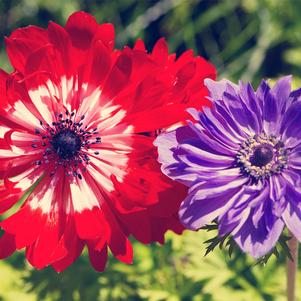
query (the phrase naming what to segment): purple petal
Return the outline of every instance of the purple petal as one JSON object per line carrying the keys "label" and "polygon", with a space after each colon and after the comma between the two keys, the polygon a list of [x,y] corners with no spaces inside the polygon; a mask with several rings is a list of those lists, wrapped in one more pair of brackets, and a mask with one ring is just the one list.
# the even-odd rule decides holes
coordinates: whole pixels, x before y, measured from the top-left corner
{"label": "purple petal", "polygon": [[258,116],[251,111],[249,109],[248,103],[244,102],[240,95],[239,87],[228,81],[215,82],[211,80],[206,80],[205,83],[209,90],[211,97],[215,104],[225,108],[228,113],[228,117],[225,119],[234,119],[236,124],[241,128],[244,133],[253,134],[259,130]]}
{"label": "purple petal", "polygon": [[287,105],[287,107],[292,103],[298,100],[300,100],[301,94],[301,88],[297,89],[293,91],[289,94],[289,101]]}
{"label": "purple petal", "polygon": [[236,242],[240,247],[243,251],[248,253],[252,256],[256,258],[263,256],[269,252],[275,245],[279,238],[282,232],[284,225],[283,221],[279,218],[273,215],[270,202],[266,201],[263,205],[255,209],[248,208],[249,212],[248,217],[237,233],[233,236]]}
{"label": "purple petal", "polygon": [[296,101],[291,105],[285,113],[281,124],[280,133],[282,133],[285,140],[286,139],[291,137],[295,137],[299,139],[301,138],[301,101]]}
{"label": "purple petal", "polygon": [[180,158],[192,158],[193,160],[189,162],[193,163],[193,161],[198,165],[202,165],[199,161],[211,163],[219,165],[220,164],[224,166],[228,163],[229,164],[233,163],[234,161],[234,157],[219,155],[221,154],[215,154],[211,152],[202,149],[192,144],[186,143],[182,143],[184,144],[180,144],[176,150],[174,150],[175,155]]}
{"label": "purple petal", "polygon": [[[289,167],[295,170],[295,171],[300,173],[301,171],[301,145],[297,145],[299,146],[293,148],[290,153],[288,159],[289,163]],[[300,144],[300,141],[299,138],[297,143]]]}
{"label": "purple petal", "polygon": [[204,129],[214,137],[218,141],[224,144],[229,146],[234,149],[245,139],[241,136],[230,127],[228,120],[224,120],[214,109],[205,108],[200,116],[200,123]]}
{"label": "purple petal", "polygon": [[261,132],[262,130],[262,117],[261,119],[262,113],[262,109],[260,106],[260,104],[257,98],[254,90],[251,84],[249,83],[245,84],[241,82],[239,82],[240,90],[241,97],[244,102],[249,106],[251,110],[255,115],[257,117],[256,120],[258,123],[258,131]]}
{"label": "purple petal", "polygon": [[247,132],[246,134],[243,128],[242,128],[230,114],[225,107],[219,104],[216,104],[215,107],[215,111],[213,111],[213,115],[217,117],[216,118],[223,120],[223,125],[225,125],[225,129],[229,128],[228,129],[232,135],[233,135],[238,139],[247,139],[248,137]]}
{"label": "purple petal", "polygon": [[230,209],[222,216],[221,215],[218,222],[219,226],[219,235],[223,236],[224,235],[228,234],[233,231],[238,231],[245,221],[248,216],[249,211],[248,211],[250,207],[259,207],[268,196],[269,194],[269,188],[267,184],[263,186],[260,182],[249,186],[245,184],[241,197],[236,200],[232,205]]}
{"label": "purple petal", "polygon": [[271,91],[272,96],[273,95],[277,102],[278,106],[278,111],[280,115],[283,115],[287,108],[289,104],[290,106],[289,100],[288,102],[291,92],[291,86],[292,76],[285,76],[278,80],[274,86]]}
{"label": "purple petal", "polygon": [[240,178],[229,183],[217,183],[211,181],[200,183],[191,188],[188,196],[181,205],[179,215],[180,219],[184,226],[190,229],[196,230],[209,223],[218,216],[224,213],[236,199],[243,189],[242,185],[248,180],[244,178]]}
{"label": "purple petal", "polygon": [[258,87],[258,88],[255,94],[258,102],[258,104],[261,110],[262,113],[263,111],[263,109],[265,98],[270,91],[270,88],[268,84],[265,80],[262,80]]}
{"label": "purple petal", "polygon": [[[209,109],[205,107],[204,111],[208,112],[212,111],[212,116],[207,116],[214,124],[217,122],[222,122],[224,130],[228,131],[232,135],[234,140],[239,136],[239,141],[243,137],[245,137],[245,130],[244,126],[240,129],[240,125],[237,121],[237,117],[241,118],[241,114],[246,114],[247,119],[249,119],[248,113],[250,113],[247,107],[239,97],[239,87],[227,80],[215,81],[206,78],[205,83],[209,91],[210,97],[214,104],[214,108]],[[226,93],[230,96],[230,101],[224,101],[225,95]],[[247,111],[248,112],[243,112],[242,105]],[[245,125],[245,119],[240,121]],[[202,125],[206,125],[205,121]],[[249,125],[251,129],[253,125]],[[219,107],[219,110],[216,109]],[[230,110],[233,109],[233,112]]]}
{"label": "purple petal", "polygon": [[282,217],[284,222],[293,235],[297,238],[300,243],[301,241],[301,213],[299,209],[291,204],[288,204],[287,207],[283,213]]}
{"label": "purple petal", "polygon": [[[158,148],[159,157],[158,160],[162,165],[161,169],[166,175],[175,180],[177,180],[186,185],[191,186],[196,180],[200,180],[206,177],[205,175],[215,178],[224,174],[229,177],[229,181],[235,178],[239,175],[239,170],[237,169],[227,172],[223,170],[229,169],[233,163],[234,157],[224,156],[214,151],[214,146],[210,146],[206,145],[205,141],[201,140],[191,128],[186,126],[171,132],[162,134],[158,136],[154,143]],[[225,150],[220,147],[216,146],[217,150]],[[202,149],[209,149],[207,151]]]}
{"label": "purple petal", "polygon": [[281,175],[290,186],[297,187],[301,187],[301,178],[299,174],[295,171],[291,169],[287,169],[283,171]]}
{"label": "purple petal", "polygon": [[225,106],[226,106],[234,120],[238,123],[245,133],[247,133],[251,135],[260,131],[259,125],[258,118],[250,109],[247,104],[243,101],[239,94],[235,94],[235,92],[231,88],[229,92],[229,87],[228,87],[223,96],[223,102]]}
{"label": "purple petal", "polygon": [[220,141],[209,132],[207,131],[198,123],[193,124],[192,122],[188,121],[188,126],[194,131],[198,138],[193,141],[194,145],[198,145],[201,148],[216,154],[235,156],[238,150],[239,146],[235,144],[234,148]]}
{"label": "purple petal", "polygon": [[154,145],[158,147],[159,157],[158,156],[158,161],[163,164],[166,163],[170,164],[179,162],[174,157],[173,149],[179,145],[177,144],[179,144],[187,138],[192,138],[197,137],[193,131],[188,127],[185,126],[173,131],[165,133],[162,134],[157,137],[154,142]]}
{"label": "purple petal", "polygon": [[287,202],[287,206],[284,211],[282,215],[283,220],[287,226],[288,228],[299,241],[301,241],[301,209],[300,205],[301,197],[301,192],[300,185],[297,189],[293,186],[289,185],[287,187],[287,192],[285,198]]}
{"label": "purple petal", "polygon": [[219,81],[215,81],[211,79],[208,78],[204,80],[204,83],[208,89],[210,93],[210,97],[214,103],[215,102],[221,100],[224,93],[224,91],[226,91],[227,86],[230,85],[234,88],[233,89],[238,91],[238,86],[234,84],[228,80],[227,79],[223,79]]}

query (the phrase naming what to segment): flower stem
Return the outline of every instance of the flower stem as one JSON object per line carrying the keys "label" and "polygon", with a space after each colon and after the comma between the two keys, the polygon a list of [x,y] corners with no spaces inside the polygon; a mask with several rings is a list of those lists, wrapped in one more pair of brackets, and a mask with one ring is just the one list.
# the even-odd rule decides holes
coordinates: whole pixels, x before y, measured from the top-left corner
{"label": "flower stem", "polygon": [[296,301],[295,290],[296,283],[296,279],[298,264],[298,241],[291,233],[291,238],[288,242],[288,246],[290,250],[292,258],[292,259],[288,258],[287,261],[287,300],[290,301]]}

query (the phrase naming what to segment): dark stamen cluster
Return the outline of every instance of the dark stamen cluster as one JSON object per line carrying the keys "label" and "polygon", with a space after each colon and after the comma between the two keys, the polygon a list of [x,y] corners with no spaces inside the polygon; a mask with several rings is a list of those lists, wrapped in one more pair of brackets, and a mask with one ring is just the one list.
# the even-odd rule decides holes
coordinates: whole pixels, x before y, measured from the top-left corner
{"label": "dark stamen cluster", "polygon": [[[36,161],[36,165],[47,164],[51,161],[54,165],[54,169],[50,175],[54,175],[59,166],[63,166],[67,175],[70,176],[72,175],[81,179],[82,177],[78,170],[84,171],[90,160],[87,154],[82,150],[89,149],[93,144],[97,144],[101,143],[101,139],[98,135],[97,128],[91,129],[86,125],[84,127],[84,121],[85,117],[84,115],[77,117],[75,112],[64,111],[66,112],[57,114],[56,120],[50,125],[40,121],[40,125],[42,130],[37,128],[35,132],[40,138],[33,141],[32,146],[33,148],[44,147],[45,149],[42,160]],[[97,151],[95,155],[99,154]]]}
{"label": "dark stamen cluster", "polygon": [[272,175],[281,172],[287,165],[287,151],[285,148],[283,143],[276,137],[272,135],[268,136],[263,132],[262,134],[251,137],[247,140],[242,143],[240,149],[237,154],[236,160],[237,164],[241,167],[242,173],[248,175],[257,180],[267,178]]}

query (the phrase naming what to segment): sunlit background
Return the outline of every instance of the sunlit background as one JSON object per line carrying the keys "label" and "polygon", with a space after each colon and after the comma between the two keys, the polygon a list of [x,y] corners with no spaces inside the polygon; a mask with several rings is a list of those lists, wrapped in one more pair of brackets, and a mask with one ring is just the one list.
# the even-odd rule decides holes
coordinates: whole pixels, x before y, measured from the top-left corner
{"label": "sunlit background", "polygon": [[[4,36],[10,34],[14,29],[31,24],[46,27],[50,19],[62,25],[73,11],[82,10],[92,13],[99,23],[112,22],[115,26],[117,47],[122,47],[126,44],[133,45],[136,38],[143,38],[150,51],[158,38],[165,36],[170,46],[170,51],[179,54],[189,48],[208,59],[217,67],[219,78],[226,77],[236,81],[240,79],[250,81],[257,85],[262,77],[274,79],[285,74],[294,74],[294,85],[301,84],[301,39],[301,0],[295,0],[162,0],[158,1],[144,0],[7,0],[0,0],[0,64],[3,69],[11,71],[4,47]],[[24,260],[24,253],[16,254],[6,261],[0,261],[0,301],[92,301],[105,300],[196,301],[285,301],[285,266],[283,257],[277,262],[273,256],[266,266],[256,265],[254,260],[235,251],[230,259],[227,253],[217,249],[204,258],[205,248],[203,242],[213,236],[213,233],[186,233],[181,237],[168,233],[165,246],[154,245],[144,246],[134,242],[135,262],[129,267],[111,258],[106,272],[100,274],[93,271],[85,254],[63,273],[57,274],[50,268],[40,271],[33,270]],[[301,299],[301,284],[298,293]]]}

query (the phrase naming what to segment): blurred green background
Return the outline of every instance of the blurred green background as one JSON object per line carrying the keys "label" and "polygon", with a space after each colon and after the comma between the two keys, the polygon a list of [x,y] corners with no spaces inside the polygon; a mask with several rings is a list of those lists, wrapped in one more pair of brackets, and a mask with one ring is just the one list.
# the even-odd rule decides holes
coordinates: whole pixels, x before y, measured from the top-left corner
{"label": "blurred green background", "polygon": [[[84,10],[93,14],[99,22],[113,22],[116,30],[117,48],[126,44],[133,45],[136,38],[143,38],[150,51],[159,37],[165,36],[170,46],[170,51],[179,54],[189,48],[208,59],[217,67],[219,78],[226,77],[236,81],[240,79],[251,81],[256,85],[262,77],[274,79],[284,74],[293,74],[297,86],[301,77],[301,0],[295,0],[159,0],[114,0],[108,1],[83,0],[0,0],[0,64],[7,72],[11,70],[4,49],[4,36],[10,34],[15,28],[32,24],[46,27],[50,19],[64,26],[67,17],[75,10]],[[204,258],[205,248],[203,242],[213,234],[186,232],[182,237],[168,233],[165,247],[157,245],[144,246],[134,242],[135,260],[133,266],[126,266],[111,258],[106,272],[100,274],[93,271],[85,254],[73,265],[61,274],[57,274],[50,269],[39,271],[34,270],[24,262],[24,254],[19,253],[0,263],[0,301],[96,301],[101,300],[200,301],[285,301],[285,265],[283,257],[278,263],[273,257],[266,266],[256,265],[252,259],[236,251],[230,260],[224,251],[217,250]],[[301,279],[297,296],[301,297]]]}

